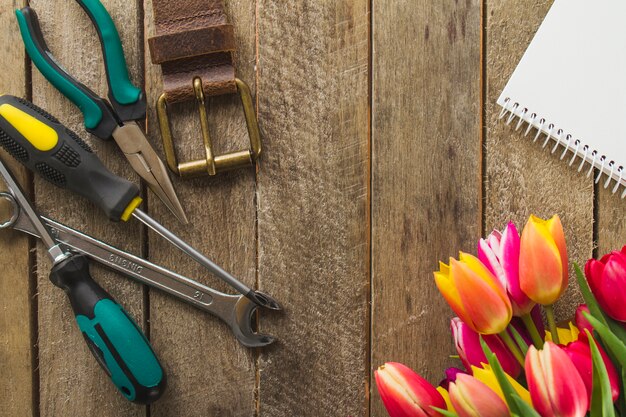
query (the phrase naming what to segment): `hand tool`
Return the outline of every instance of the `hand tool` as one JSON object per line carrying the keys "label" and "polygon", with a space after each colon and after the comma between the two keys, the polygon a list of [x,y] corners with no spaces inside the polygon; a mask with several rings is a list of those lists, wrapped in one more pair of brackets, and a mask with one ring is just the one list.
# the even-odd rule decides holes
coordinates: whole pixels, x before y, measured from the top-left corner
{"label": "hand tool", "polygon": [[102,46],[109,89],[109,103],[73,77],[57,63],[48,48],[43,37],[35,11],[28,7],[15,11],[27,53],[40,71],[51,83],[83,112],[85,126],[88,132],[103,140],[113,138],[128,160],[133,169],[145,180],[150,188],[184,224],[188,221],[169,177],[165,166],[152,147],[136,121],[145,117],[146,109],[145,97],[142,91],[133,85],[129,78],[126,62],[119,35],[110,16],[102,4],[97,0],[77,0],[90,17],[98,33]]}
{"label": "hand tool", "polygon": [[6,95],[0,97],[0,145],[21,163],[57,186],[71,190],[90,200],[103,210],[112,221],[127,221],[133,216],[177,247],[212,273],[230,285],[257,305],[276,310],[281,310],[279,303],[270,296],[258,291],[252,290],[164,227],[138,208],[142,202],[137,186],[111,173],[91,150],[76,134],[65,127],[55,118],[33,104],[17,97]]}
{"label": "hand tool", "polygon": [[[253,318],[258,306],[242,295],[228,295],[129,253],[123,251],[67,226],[40,215],[44,223],[51,231],[57,242],[77,253],[83,254],[109,268],[149,286],[159,289],[197,308],[215,315],[228,325],[238,340],[246,347],[262,347],[273,343],[275,339],[271,336],[253,332]],[[11,190],[11,193],[0,193],[0,201],[9,205],[6,211],[6,221],[0,224],[0,229],[12,228],[40,238],[39,232],[29,217],[29,212],[21,208],[20,203],[27,198],[16,199],[14,195],[19,194],[20,190]]]}
{"label": "hand tool", "polygon": [[123,308],[91,278],[87,258],[83,255],[67,251],[58,243],[49,227],[42,221],[5,165],[0,160],[0,175],[5,181],[12,193],[12,198],[19,204],[20,210],[25,212],[30,222],[31,227],[44,243],[53,264],[49,279],[54,285],[64,290],[68,296],[78,325],[92,353],[118,389],[128,400],[144,404],[152,403],[162,395],[166,385],[165,374],[149,343],[140,329]]}

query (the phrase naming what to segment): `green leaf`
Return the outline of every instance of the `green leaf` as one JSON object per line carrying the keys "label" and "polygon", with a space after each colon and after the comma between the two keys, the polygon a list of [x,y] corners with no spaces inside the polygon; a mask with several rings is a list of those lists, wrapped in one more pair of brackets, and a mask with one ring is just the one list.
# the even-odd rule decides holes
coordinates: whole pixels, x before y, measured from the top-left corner
{"label": "green leaf", "polygon": [[496,355],[491,350],[481,335],[480,341],[482,348],[496,378],[499,385],[502,390],[506,402],[512,414],[523,415],[516,403],[513,397],[516,393],[515,389],[509,381]]}
{"label": "green leaf", "polygon": [[626,346],[611,330],[608,326],[602,323],[593,316],[585,312],[584,315],[594,328],[594,329],[599,335],[613,355],[618,361],[622,368],[626,367]]}
{"label": "green leaf", "polygon": [[511,332],[514,338],[517,345],[518,345],[524,356],[525,357],[527,353],[529,346],[514,326],[510,325],[508,328]]}
{"label": "green leaf", "polygon": [[541,417],[541,416],[536,410],[523,400],[516,394],[515,393],[512,397],[516,404],[523,413],[522,415],[525,417]]}
{"label": "green leaf", "polygon": [[596,319],[600,321],[604,324],[608,326],[608,324],[602,310],[593,294],[583,273],[578,264],[574,263],[575,274],[584,300],[591,313]]}
{"label": "green leaf", "polygon": [[621,377],[621,381],[622,385],[620,395],[617,402],[617,408],[620,416],[626,416],[626,368],[622,367],[619,367],[618,373]]}
{"label": "green leaf", "polygon": [[434,410],[446,417],[459,417],[457,413],[451,412],[447,410],[441,409],[437,407],[430,407]]}
{"label": "green leaf", "polygon": [[591,408],[591,417],[615,417],[615,410],[613,405],[611,387],[609,378],[605,363],[596,343],[589,331],[585,330],[587,334],[590,346],[593,366],[593,370]]}
{"label": "green leaf", "polygon": [[577,280],[582,294],[586,304],[593,316],[602,323],[611,329],[611,330],[622,342],[626,344],[626,330],[620,324],[606,316],[603,311],[592,292],[582,271],[578,265],[574,264]]}

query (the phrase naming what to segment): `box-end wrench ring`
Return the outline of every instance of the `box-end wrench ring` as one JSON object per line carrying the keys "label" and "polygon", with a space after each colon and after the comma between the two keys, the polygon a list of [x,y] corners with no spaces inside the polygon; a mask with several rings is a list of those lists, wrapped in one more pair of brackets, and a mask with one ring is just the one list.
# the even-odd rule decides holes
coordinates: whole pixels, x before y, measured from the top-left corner
{"label": "box-end wrench ring", "polygon": [[[246,347],[262,347],[273,343],[275,339],[271,336],[254,332],[253,325],[254,315],[259,306],[242,295],[231,295],[223,293],[141,258],[123,251],[55,221],[42,216],[43,221],[50,227],[56,239],[71,250],[78,252],[109,268],[149,286],[159,289],[199,309],[213,314],[229,325],[236,338]],[[0,224],[0,229],[11,228],[39,237],[29,219],[23,215],[16,200],[10,193],[0,192],[0,199],[9,201],[11,211],[9,219]]]}

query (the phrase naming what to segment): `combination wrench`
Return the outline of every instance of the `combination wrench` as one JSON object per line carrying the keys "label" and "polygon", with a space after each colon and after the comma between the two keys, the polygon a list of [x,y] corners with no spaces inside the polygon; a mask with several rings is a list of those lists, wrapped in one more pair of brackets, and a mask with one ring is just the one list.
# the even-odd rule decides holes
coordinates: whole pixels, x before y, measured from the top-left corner
{"label": "combination wrench", "polygon": [[[226,323],[242,345],[250,348],[267,346],[276,340],[272,336],[255,332],[253,325],[255,313],[260,306],[243,295],[232,295],[223,293],[142,258],[126,252],[46,217],[41,216],[44,222],[51,230],[57,241],[71,250],[84,255],[101,264],[141,283],[163,291],[199,309],[216,316]],[[0,198],[9,204],[8,219],[0,225],[0,229],[12,228],[39,238],[39,234],[30,220],[23,212],[14,196],[10,193],[0,192]]]}

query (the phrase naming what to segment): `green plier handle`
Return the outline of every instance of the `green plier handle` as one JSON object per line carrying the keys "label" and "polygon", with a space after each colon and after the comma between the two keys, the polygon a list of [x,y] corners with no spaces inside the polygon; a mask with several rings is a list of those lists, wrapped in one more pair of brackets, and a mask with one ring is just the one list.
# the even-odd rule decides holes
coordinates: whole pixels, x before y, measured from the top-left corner
{"label": "green plier handle", "polygon": [[33,9],[28,7],[15,11],[23,40],[28,54],[33,62],[41,72],[56,88],[81,109],[84,116],[85,127],[89,132],[102,139],[109,139],[117,126],[125,121],[142,119],[147,111],[144,93],[130,82],[126,61],[118,32],[108,12],[98,0],[76,0],[89,16],[97,31],[102,47],[109,89],[108,97],[110,104],[72,76],[58,64],[46,45],[39,23],[37,15]]}

